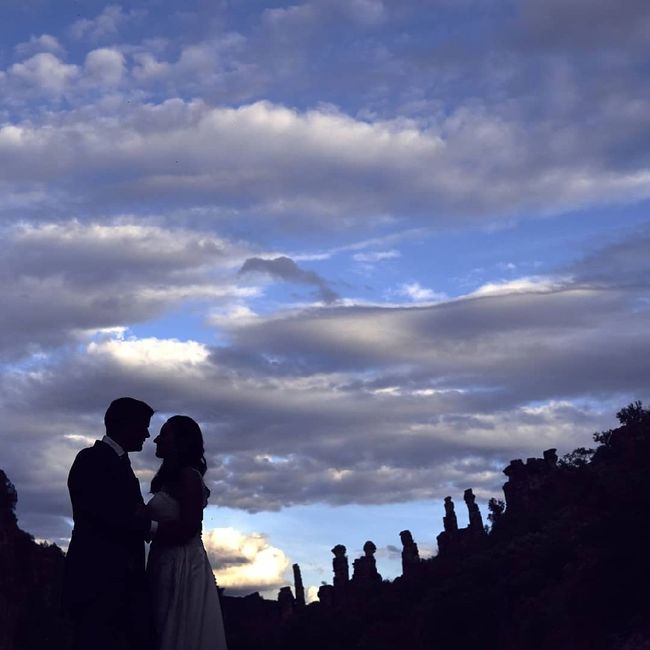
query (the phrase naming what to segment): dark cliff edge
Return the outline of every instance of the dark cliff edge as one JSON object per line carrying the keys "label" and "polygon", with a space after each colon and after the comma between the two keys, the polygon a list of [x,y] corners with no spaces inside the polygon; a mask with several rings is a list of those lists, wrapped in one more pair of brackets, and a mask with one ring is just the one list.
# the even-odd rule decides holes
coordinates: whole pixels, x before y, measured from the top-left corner
{"label": "dark cliff edge", "polygon": [[[538,458],[513,461],[505,469],[504,501],[490,501],[490,529],[485,528],[471,489],[463,495],[469,512],[469,526],[458,529],[452,497],[445,499],[444,529],[438,537],[439,555],[422,561],[409,531],[401,531],[403,575],[392,582],[383,581],[375,566],[373,542],[366,542],[363,556],[355,561],[351,578],[343,545],[333,547],[334,584],[321,586],[318,602],[305,605],[299,567],[294,566],[296,597],[288,586],[281,590],[277,603],[252,595],[241,599],[221,595],[230,650],[276,649],[345,650],[417,649],[544,650],[650,650],[650,414],[638,401],[617,413],[621,427],[594,435],[596,449],[579,449],[559,459],[552,448]],[[14,512],[16,492],[4,473],[0,473],[0,649],[69,648],[69,636],[58,606],[63,555],[56,546],[40,545],[17,527]]]}

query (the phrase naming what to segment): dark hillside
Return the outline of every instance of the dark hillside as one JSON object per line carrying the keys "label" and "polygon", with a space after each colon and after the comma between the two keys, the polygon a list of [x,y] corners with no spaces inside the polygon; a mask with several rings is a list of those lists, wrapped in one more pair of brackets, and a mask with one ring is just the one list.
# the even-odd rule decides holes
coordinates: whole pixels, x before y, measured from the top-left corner
{"label": "dark hillside", "polygon": [[43,648],[50,650],[69,648],[69,632],[61,614],[60,603],[64,556],[59,546],[35,543],[33,537],[18,527],[14,511],[17,500],[15,488],[4,472],[0,469],[0,650],[15,650]]}
{"label": "dark hillside", "polygon": [[349,648],[378,650],[399,647],[427,650],[431,648],[479,648],[483,650],[631,649],[650,648],[650,414],[637,402],[619,412],[620,428],[593,436],[599,444],[596,450],[578,450],[558,461],[553,449],[545,453],[543,458],[512,462],[504,471],[509,478],[504,487],[507,507],[492,501],[492,528],[487,536],[466,538],[470,528],[456,532],[447,515],[439,556],[420,563],[408,576],[361,591],[350,582],[348,592],[331,605],[316,603],[295,614],[280,628],[275,648],[291,649],[308,647],[319,650]]}

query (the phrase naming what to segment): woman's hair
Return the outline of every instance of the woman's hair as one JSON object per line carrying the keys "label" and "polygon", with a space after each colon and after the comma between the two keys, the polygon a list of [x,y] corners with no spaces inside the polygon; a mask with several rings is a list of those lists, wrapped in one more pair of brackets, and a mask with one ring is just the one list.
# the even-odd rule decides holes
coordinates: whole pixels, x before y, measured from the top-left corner
{"label": "woman's hair", "polygon": [[176,458],[170,459],[164,459],[158,471],[152,480],[150,489],[153,494],[159,492],[164,486],[173,490],[174,485],[177,481],[181,470],[186,467],[191,467],[199,471],[203,477],[207,469],[207,465],[204,455],[204,448],[202,432],[197,422],[188,416],[180,415],[174,415],[166,421],[165,426],[171,428],[177,452]]}

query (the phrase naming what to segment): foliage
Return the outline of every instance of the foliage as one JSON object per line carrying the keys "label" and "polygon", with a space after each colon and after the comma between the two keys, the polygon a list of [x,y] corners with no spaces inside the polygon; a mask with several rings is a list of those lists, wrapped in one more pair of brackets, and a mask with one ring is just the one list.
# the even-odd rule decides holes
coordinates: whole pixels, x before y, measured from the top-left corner
{"label": "foliage", "polygon": [[497,523],[500,519],[505,511],[506,505],[504,501],[493,497],[489,499],[488,506],[489,512],[488,519],[493,525]]}
{"label": "foliage", "polygon": [[[636,400],[617,412],[616,416],[622,426],[631,427],[650,424],[650,411],[644,409],[640,400]],[[617,429],[611,429],[607,431],[594,433],[593,437],[594,441],[605,447],[610,446],[613,434]]]}
{"label": "foliage", "polygon": [[589,463],[595,451],[594,449],[590,448],[579,447],[563,456],[559,461],[560,466],[574,468],[579,468]]}

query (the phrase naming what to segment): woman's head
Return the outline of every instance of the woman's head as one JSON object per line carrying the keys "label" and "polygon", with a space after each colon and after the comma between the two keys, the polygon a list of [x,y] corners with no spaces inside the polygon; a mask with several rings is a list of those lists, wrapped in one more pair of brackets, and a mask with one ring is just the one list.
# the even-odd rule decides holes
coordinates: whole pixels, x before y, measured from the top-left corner
{"label": "woman's head", "polygon": [[180,470],[185,467],[192,467],[205,474],[207,466],[204,456],[204,446],[202,433],[198,423],[189,416],[179,415],[174,415],[165,422],[161,428],[159,435],[153,440],[156,445],[156,456],[163,460],[161,467],[152,481],[151,491],[156,492],[160,490],[163,484],[173,483],[176,479]]}
{"label": "woman's head", "polygon": [[193,465],[195,461],[201,459],[204,454],[203,438],[201,430],[197,422],[188,416],[176,415],[168,419],[163,425],[158,436],[153,440],[156,445],[156,456],[165,460],[169,460],[181,466]]}

